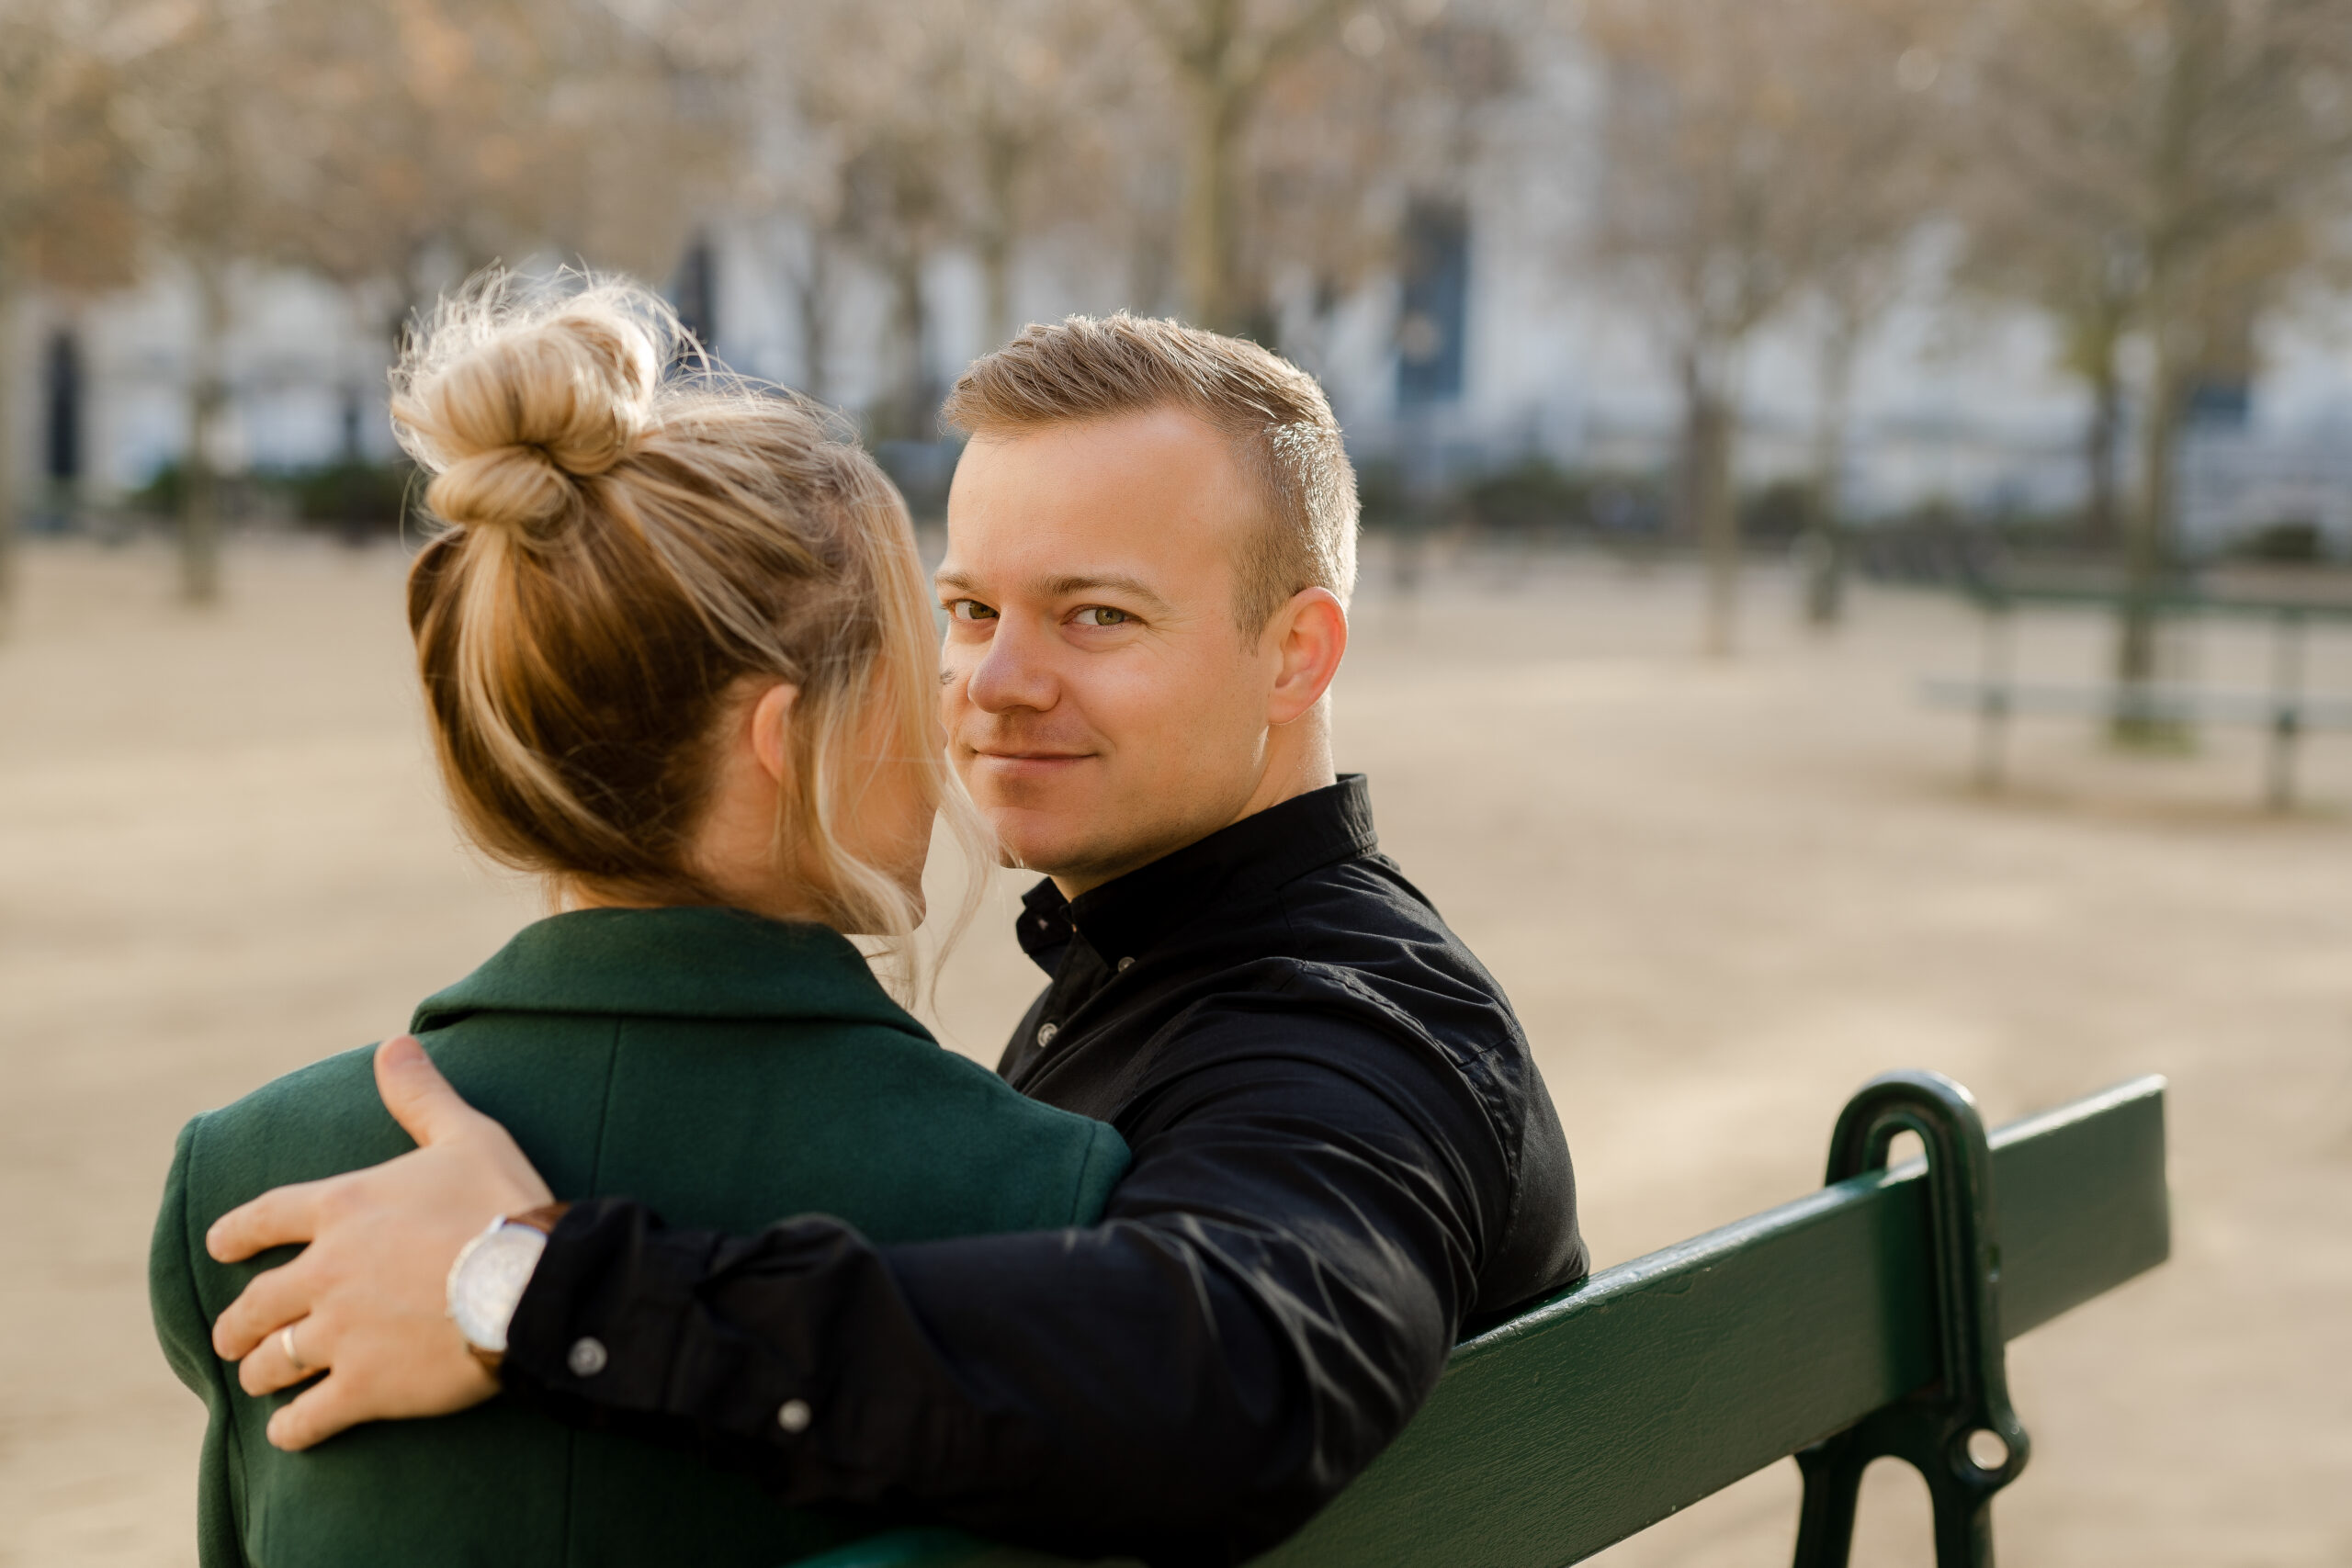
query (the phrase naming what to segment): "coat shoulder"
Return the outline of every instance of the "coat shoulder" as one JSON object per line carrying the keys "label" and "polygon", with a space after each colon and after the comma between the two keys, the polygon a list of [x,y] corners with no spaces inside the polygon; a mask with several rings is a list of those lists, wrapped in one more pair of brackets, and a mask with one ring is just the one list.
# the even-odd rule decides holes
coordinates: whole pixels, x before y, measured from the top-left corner
{"label": "coat shoulder", "polygon": [[371,1046],[333,1055],[273,1080],[227,1106],[199,1115],[189,1123],[179,1162],[191,1219],[203,1223],[273,1187],[326,1177],[396,1156],[415,1145],[382,1105],[373,1077]]}
{"label": "coat shoulder", "polygon": [[841,1097],[876,1119],[860,1135],[873,1145],[901,1145],[900,1159],[877,1164],[860,1160],[879,1198],[892,1166],[921,1180],[927,1233],[956,1234],[1090,1224],[1099,1217],[1111,1187],[1128,1167],[1129,1150],[1118,1133],[1105,1122],[1033,1100],[1009,1085],[997,1073],[930,1040],[888,1028],[867,1027],[843,1032],[838,1061],[865,1082],[868,1094]]}

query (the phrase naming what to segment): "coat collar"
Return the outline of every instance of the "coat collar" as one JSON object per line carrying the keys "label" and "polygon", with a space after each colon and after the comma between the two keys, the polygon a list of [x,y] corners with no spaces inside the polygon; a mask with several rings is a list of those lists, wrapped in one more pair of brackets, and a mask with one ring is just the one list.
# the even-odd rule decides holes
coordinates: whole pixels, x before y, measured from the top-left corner
{"label": "coat collar", "polygon": [[882,1024],[929,1038],[927,1032],[885,993],[861,953],[842,934],[819,925],[778,922],[733,908],[688,907],[651,909],[589,909],[560,914],[526,927],[474,973],[419,1004],[412,1031],[443,1028],[469,1014],[489,1011],[754,1021],[807,1020]]}
{"label": "coat collar", "polygon": [[1378,852],[1365,776],[1349,773],[1334,784],[1267,808],[1069,901],[1048,878],[1025,894],[1018,934],[1024,950],[1049,967],[1074,929],[1107,962],[1139,955],[1211,906],[1261,896],[1322,866]]}

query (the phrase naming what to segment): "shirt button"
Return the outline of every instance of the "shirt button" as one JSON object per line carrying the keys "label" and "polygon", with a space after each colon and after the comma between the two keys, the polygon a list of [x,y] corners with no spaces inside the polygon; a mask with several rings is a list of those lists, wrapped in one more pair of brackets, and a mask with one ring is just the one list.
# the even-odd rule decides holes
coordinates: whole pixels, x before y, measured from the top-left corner
{"label": "shirt button", "polygon": [[779,1409],[777,1416],[778,1425],[785,1432],[797,1434],[806,1430],[811,1423],[812,1412],[808,1403],[797,1398],[786,1401]]}
{"label": "shirt button", "polygon": [[1131,956],[1119,958],[1116,966],[1117,971],[1123,973],[1129,969],[1135,963],[1135,959]]}
{"label": "shirt button", "polygon": [[599,1340],[592,1337],[582,1337],[571,1346],[567,1356],[567,1367],[575,1377],[585,1379],[597,1375],[607,1367],[609,1358],[606,1348]]}
{"label": "shirt button", "polygon": [[1038,1047],[1048,1047],[1058,1033],[1058,1025],[1049,1021],[1041,1025],[1037,1031],[1035,1037]]}

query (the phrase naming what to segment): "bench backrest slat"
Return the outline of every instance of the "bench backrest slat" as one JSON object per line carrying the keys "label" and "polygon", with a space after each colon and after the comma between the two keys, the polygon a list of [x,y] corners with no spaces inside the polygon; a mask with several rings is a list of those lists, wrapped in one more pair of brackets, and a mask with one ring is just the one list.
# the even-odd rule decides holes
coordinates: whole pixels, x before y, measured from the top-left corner
{"label": "bench backrest slat", "polygon": [[[1264,1568],[1556,1568],[1597,1552],[1931,1381],[1937,1372],[1924,1168],[1917,1162],[1853,1179],[1603,1273],[1459,1348],[1427,1407],[1370,1470],[1295,1540],[1259,1561]],[[2010,1338],[2163,1261],[2168,1251],[2162,1079],[2145,1078],[2000,1130],[1991,1137],[2002,1261],[2001,1327]],[[828,1556],[825,1568],[975,1568],[978,1563],[1046,1560],[906,1537]]]}
{"label": "bench backrest slat", "polygon": [[[1555,1568],[1601,1550],[1932,1380],[1936,1371],[1923,1167],[1857,1179],[1599,1275],[1553,1303],[1462,1348],[1426,1409],[1371,1470],[1299,1537],[1262,1561],[1268,1568],[1380,1564],[1385,1568]],[[2168,1247],[2161,1080],[2146,1079],[2002,1130],[1991,1138],[2002,1250],[2003,1333],[2012,1337],[2163,1261]]]}

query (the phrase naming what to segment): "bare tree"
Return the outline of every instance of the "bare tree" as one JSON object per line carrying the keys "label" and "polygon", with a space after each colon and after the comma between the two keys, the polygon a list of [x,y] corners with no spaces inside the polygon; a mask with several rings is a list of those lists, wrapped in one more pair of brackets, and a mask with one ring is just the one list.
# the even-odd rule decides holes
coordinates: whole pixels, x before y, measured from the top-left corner
{"label": "bare tree", "polygon": [[[1744,355],[1752,336],[1820,276],[1821,263],[1846,243],[1834,220],[1849,194],[1838,186],[1844,138],[1835,101],[1821,97],[1825,63],[1838,56],[1838,12],[1807,0],[1602,0],[1589,10],[1587,31],[1604,72],[1600,137],[1604,172],[1594,220],[1593,254],[1646,314],[1674,367],[1683,402],[1679,487],[1682,526],[1700,542],[1707,562],[1706,649],[1722,656],[1734,649],[1740,540],[1731,468]],[[1881,67],[1891,84],[1894,61]]]}
{"label": "bare tree", "polygon": [[967,152],[963,227],[981,269],[984,296],[984,330],[990,347],[1008,340],[1016,327],[1011,279],[1024,236],[1064,220],[1099,218],[1108,204],[1111,176],[1106,140],[1096,131],[1104,118],[1119,113],[1133,86],[1131,24],[1125,12],[1108,0],[999,0],[981,7],[972,0],[956,0],[954,24],[962,42],[963,68],[952,75],[949,106]]}
{"label": "bare tree", "polygon": [[1348,12],[1341,0],[1132,0],[1159,45],[1177,86],[1183,175],[1178,270],[1186,315],[1201,325],[1222,331],[1243,331],[1262,305],[1262,280],[1248,276],[1243,247],[1243,142],[1279,71],[1336,34]]}
{"label": "bare tree", "polygon": [[871,412],[877,434],[919,438],[930,434],[937,394],[927,276],[933,262],[950,252],[969,254],[981,273],[984,333],[1000,342],[1013,330],[1012,276],[1024,242],[1060,221],[1103,210],[1112,176],[1101,122],[1118,109],[1132,52],[1129,20],[1114,0],[911,0],[888,8],[850,3],[805,5],[775,18],[765,50],[802,124],[791,135],[797,166],[762,171],[766,192],[795,211],[805,246],[793,270],[804,313],[803,341],[821,348],[826,339],[814,294],[831,280],[833,238],[843,241],[884,276],[891,292],[890,364],[885,396]]}
{"label": "bare tree", "polygon": [[458,7],[439,0],[279,0],[273,30],[281,51],[300,62],[300,73],[281,93],[282,133],[260,150],[278,198],[303,218],[274,234],[276,257],[322,274],[386,311],[389,338],[437,288],[501,256],[514,256],[550,237],[555,203],[567,189],[568,136],[554,123],[566,94],[549,42],[577,33],[553,6],[499,0]]}
{"label": "bare tree", "polygon": [[[2082,383],[2089,405],[2081,439],[2085,477],[2084,538],[2094,549],[2109,550],[2120,541],[2122,498],[2119,471],[2125,419],[2122,349],[2138,321],[2145,279],[2122,194],[2111,182],[2052,177],[2060,167],[2035,150],[2055,127],[2019,133],[2018,122],[1973,129],[1984,103],[1971,103],[1969,139],[1979,155],[1962,165],[1955,206],[1964,240],[1954,277],[1962,293],[2002,304],[2022,303],[2046,316],[2056,332],[2058,367]],[[2052,105],[2064,112],[2076,104]]]}
{"label": "bare tree", "polygon": [[112,122],[119,76],[104,46],[107,17],[97,6],[22,0],[0,13],[0,630],[5,630],[14,604],[17,506],[24,484],[17,442],[20,412],[15,405],[18,346],[14,339],[26,291],[38,284],[85,291],[130,281],[136,232],[129,201],[130,159]]}
{"label": "bare tree", "polygon": [[742,147],[735,126],[743,70],[729,29],[707,25],[688,7],[609,5],[605,0],[514,0],[536,15],[529,29],[544,52],[539,94],[529,105],[529,145],[537,153],[526,176],[546,186],[538,207],[526,209],[543,243],[590,264],[659,277],[672,271],[713,203],[732,185]]}
{"label": "bare tree", "polygon": [[2310,254],[2317,232],[2344,215],[2345,161],[2352,152],[2352,4],[2345,0],[2270,0],[2250,6],[2214,0],[1987,0],[1995,24],[1985,29],[1975,73],[1983,137],[2022,213],[2073,242],[2027,276],[2045,282],[2039,302],[2073,301],[2061,318],[2094,391],[2094,473],[2109,460],[2115,421],[2114,348],[2127,322],[2148,343],[2150,367],[2140,400],[2140,473],[2124,542],[2128,589],[2115,653],[2120,697],[2114,728],[2120,740],[2165,739],[2167,727],[2150,722],[2140,695],[2159,673],[2157,592],[2177,568],[2175,484],[2180,433],[2195,383],[2222,345],[2220,324],[2252,321]]}
{"label": "bare tree", "polygon": [[1510,96],[1521,84],[1511,33],[1521,8],[1507,4],[1412,0],[1349,13],[1335,38],[1310,49],[1272,83],[1242,148],[1240,271],[1261,311],[1272,288],[1303,286],[1314,340],[1283,346],[1310,363],[1319,358],[1337,306],[1373,277],[1396,265],[1409,210],[1416,201],[1466,206],[1466,175],[1483,143],[1481,111]]}
{"label": "bare tree", "polygon": [[1804,617],[1816,629],[1835,626],[1842,616],[1848,547],[1843,504],[1855,367],[1862,348],[1903,293],[1922,225],[1938,215],[1956,162],[1948,95],[1939,93],[1956,18],[1951,8],[1927,0],[1845,0],[1805,39],[1804,135],[1813,184],[1826,196],[1814,204],[1817,227],[1803,299],[1814,308],[1816,391],[1803,555]]}
{"label": "bare tree", "polygon": [[156,10],[163,29],[139,50],[134,128],[144,163],[143,212],[153,247],[184,270],[197,304],[181,481],[182,593],[195,603],[219,595],[220,448],[232,395],[225,360],[240,267],[280,264],[323,275],[382,314],[392,333],[433,290],[494,259],[542,253],[659,276],[676,257],[701,186],[695,71],[659,33],[584,0],[277,0],[268,6],[194,0]]}
{"label": "bare tree", "polygon": [[881,270],[890,289],[890,363],[884,397],[868,413],[874,434],[886,439],[923,439],[931,435],[939,390],[932,367],[933,319],[926,289],[930,265],[957,237],[958,152],[954,118],[943,110],[950,78],[962,67],[961,39],[934,7],[875,8],[852,6],[835,14],[824,48],[825,71],[807,85],[806,101],[813,118],[836,134],[842,149],[842,233]]}
{"label": "bare tree", "polygon": [[232,321],[232,274],[239,263],[272,251],[293,214],[271,186],[270,140],[282,123],[277,89],[292,78],[264,10],[222,0],[192,0],[158,18],[159,33],[143,41],[135,67],[136,92],[128,96],[143,167],[141,206],[150,244],[182,268],[194,296],[196,321],[187,382],[187,429],[180,471],[180,590],[187,602],[205,604],[218,598],[221,507],[219,475],[230,396],[225,354]]}
{"label": "bare tree", "polygon": [[868,72],[868,62],[845,58],[861,13],[838,0],[812,0],[789,7],[752,7],[718,0],[705,20],[742,64],[730,84],[729,131],[732,143],[729,200],[750,220],[750,234],[762,272],[779,279],[799,332],[798,389],[821,401],[831,399],[837,296],[847,267],[848,164],[857,141],[842,119],[847,102],[833,96],[834,78]]}

